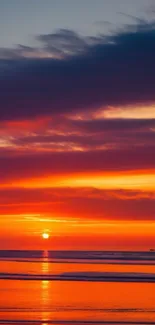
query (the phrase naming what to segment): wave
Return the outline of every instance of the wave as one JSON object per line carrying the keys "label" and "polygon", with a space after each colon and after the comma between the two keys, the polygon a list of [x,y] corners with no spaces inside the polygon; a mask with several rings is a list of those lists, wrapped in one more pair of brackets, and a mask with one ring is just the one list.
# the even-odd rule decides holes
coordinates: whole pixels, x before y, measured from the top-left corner
{"label": "wave", "polygon": [[151,322],[143,321],[113,321],[115,320],[109,321],[89,321],[85,320],[81,321],[71,320],[68,321],[64,320],[56,320],[58,321],[50,320],[46,320],[46,322],[45,322],[41,320],[0,320],[0,324],[25,324],[29,325],[35,324],[42,325],[46,323],[46,324],[61,325],[85,325],[85,324],[89,325],[93,324],[94,325],[102,324],[104,325],[106,324],[111,325],[115,324],[126,325],[154,325],[155,323],[155,322],[149,321]]}
{"label": "wave", "polygon": [[0,256],[0,261],[5,262],[12,262],[27,263],[31,262],[32,263],[39,263],[58,264],[84,264],[105,265],[109,264],[114,265],[137,265],[142,266],[146,265],[153,266],[155,265],[155,259],[154,261],[146,260],[145,261],[141,260],[137,261],[139,260],[131,261],[133,260],[111,260],[113,259],[107,260],[100,260],[74,259],[62,259],[56,258],[54,259],[46,257],[47,258],[43,257],[38,259],[30,258],[16,258],[6,257],[1,258]]}
{"label": "wave", "polygon": [[[50,305],[50,312],[56,312],[61,311],[66,312],[71,311],[71,312],[75,311],[84,312],[91,311],[99,313],[123,313],[145,313],[143,314],[150,313],[155,313],[155,308],[102,308],[84,307],[78,308],[80,307],[59,305],[59,307],[57,306],[53,306],[52,304],[52,308]],[[3,312],[13,312],[15,311],[17,313],[38,312],[40,311],[40,307],[39,309],[31,307],[27,308],[28,307],[4,307],[0,308],[0,313]],[[42,309],[42,312],[47,312],[48,310],[48,308],[44,308],[46,309]]]}
{"label": "wave", "polygon": [[154,283],[155,281],[155,274],[153,273],[134,273],[112,272],[67,272],[60,274],[50,274],[46,275],[40,274],[18,273],[10,273],[4,272],[6,273],[0,273],[0,279],[11,280],[37,280],[44,281],[42,280],[53,281],[81,281],[102,282],[147,282]]}
{"label": "wave", "polygon": [[48,256],[49,259],[74,259],[79,260],[77,259],[98,260],[111,260],[132,261],[155,261],[155,251],[144,251],[140,252],[132,251],[43,251],[35,250],[31,251],[23,250],[0,250],[0,258],[16,258],[21,259],[19,258],[32,259],[42,259]]}

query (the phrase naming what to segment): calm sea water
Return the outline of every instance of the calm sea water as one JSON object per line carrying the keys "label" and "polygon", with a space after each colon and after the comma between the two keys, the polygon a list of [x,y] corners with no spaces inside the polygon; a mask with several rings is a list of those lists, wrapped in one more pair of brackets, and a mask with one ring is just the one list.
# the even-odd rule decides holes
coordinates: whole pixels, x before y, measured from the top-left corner
{"label": "calm sea water", "polygon": [[82,252],[65,252],[61,251],[57,252],[41,251],[0,251],[0,324],[40,324],[44,325],[51,324],[107,324],[111,323],[126,324],[155,324],[155,252]]}

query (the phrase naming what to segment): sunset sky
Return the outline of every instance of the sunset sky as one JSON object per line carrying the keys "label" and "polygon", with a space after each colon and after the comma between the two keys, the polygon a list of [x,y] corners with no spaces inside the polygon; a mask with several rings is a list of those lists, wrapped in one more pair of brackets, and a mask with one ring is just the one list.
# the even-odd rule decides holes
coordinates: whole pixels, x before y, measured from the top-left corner
{"label": "sunset sky", "polygon": [[[144,0],[26,0],[0,0],[0,7],[0,143],[0,249],[125,249],[130,250],[155,248],[155,68],[155,10],[154,1]],[[41,236],[43,232],[48,232],[51,236],[46,242]]]}

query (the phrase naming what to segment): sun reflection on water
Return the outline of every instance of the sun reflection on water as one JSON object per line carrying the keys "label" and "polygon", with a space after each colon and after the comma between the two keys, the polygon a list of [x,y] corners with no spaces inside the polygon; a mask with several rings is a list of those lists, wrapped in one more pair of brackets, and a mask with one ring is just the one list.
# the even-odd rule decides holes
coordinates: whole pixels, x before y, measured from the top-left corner
{"label": "sun reflection on water", "polygon": [[[50,319],[49,302],[49,281],[47,280],[42,280],[41,282],[41,286],[42,298],[41,296],[42,302],[42,317],[43,325],[47,325],[48,320]],[[42,271],[42,275],[48,275],[49,271],[49,262],[48,251],[44,251],[43,254]]]}
{"label": "sun reflection on water", "polygon": [[48,251],[44,251],[43,253],[42,268],[42,273],[43,275],[47,275],[49,271],[49,256]]}

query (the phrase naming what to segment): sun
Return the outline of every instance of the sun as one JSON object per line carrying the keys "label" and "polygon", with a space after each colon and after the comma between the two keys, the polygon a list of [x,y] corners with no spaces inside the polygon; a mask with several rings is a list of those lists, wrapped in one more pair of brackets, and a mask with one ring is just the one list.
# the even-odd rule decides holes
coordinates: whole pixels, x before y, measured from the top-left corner
{"label": "sun", "polygon": [[45,232],[42,234],[42,238],[44,239],[48,239],[49,238],[49,234]]}

